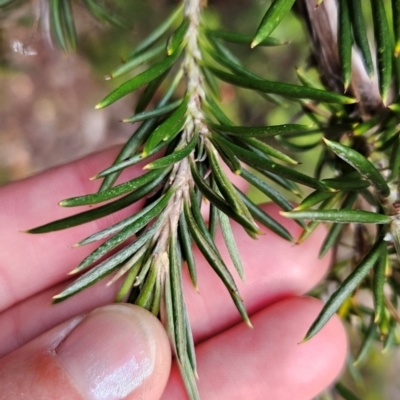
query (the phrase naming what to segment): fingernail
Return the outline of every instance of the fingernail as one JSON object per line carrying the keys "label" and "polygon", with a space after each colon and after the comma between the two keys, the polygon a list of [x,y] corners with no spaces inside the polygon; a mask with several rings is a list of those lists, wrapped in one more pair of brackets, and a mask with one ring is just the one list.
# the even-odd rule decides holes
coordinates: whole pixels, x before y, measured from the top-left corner
{"label": "fingernail", "polygon": [[149,376],[153,373],[156,360],[156,349],[151,331],[152,325],[147,322],[147,318],[140,317],[143,310],[131,306],[115,304],[103,307],[90,313],[69,335],[58,347],[56,351],[60,361],[76,388],[86,399],[95,400],[116,400],[123,399],[140,388]]}

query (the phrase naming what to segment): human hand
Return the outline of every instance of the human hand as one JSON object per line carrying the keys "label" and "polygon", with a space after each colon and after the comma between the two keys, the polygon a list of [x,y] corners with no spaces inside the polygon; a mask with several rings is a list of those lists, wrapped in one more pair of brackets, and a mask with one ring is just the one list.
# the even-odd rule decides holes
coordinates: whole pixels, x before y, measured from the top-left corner
{"label": "human hand", "polygon": [[[186,395],[175,362],[170,373],[171,358],[168,339],[159,322],[147,311],[128,305],[104,305],[112,302],[119,284],[107,286],[104,280],[61,304],[51,305],[49,300],[67,284],[66,276],[90,250],[86,247],[73,249],[69,245],[139,208],[139,203],[112,216],[68,230],[42,235],[27,235],[19,231],[76,213],[74,209],[63,209],[55,205],[60,199],[96,190],[96,183],[86,180],[115,158],[115,150],[110,150],[0,189],[0,372],[0,399],[84,399],[113,400],[117,399],[176,400],[185,399]],[[242,322],[224,286],[200,254],[196,250],[200,294],[193,290],[184,268],[185,296],[196,344],[200,393],[203,400],[224,399],[240,399],[309,400],[332,382],[342,369],[346,353],[346,337],[340,321],[335,317],[309,342],[298,345],[321,308],[321,301],[300,296],[318,283],[328,269],[329,259],[317,260],[317,253],[324,236],[321,228],[301,246],[294,246],[268,231],[256,241],[250,239],[240,226],[233,225],[247,277],[245,283],[237,283],[254,326],[251,330]],[[275,206],[267,204],[266,209],[296,236],[300,229],[294,222],[280,217]],[[229,259],[222,243],[219,247],[224,258]]]}

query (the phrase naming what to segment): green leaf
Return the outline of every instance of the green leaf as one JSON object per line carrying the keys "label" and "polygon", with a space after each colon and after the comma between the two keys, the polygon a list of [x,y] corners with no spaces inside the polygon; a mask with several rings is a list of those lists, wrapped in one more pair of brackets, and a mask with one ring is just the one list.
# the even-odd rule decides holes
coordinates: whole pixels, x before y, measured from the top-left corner
{"label": "green leaf", "polygon": [[210,66],[206,66],[210,71],[221,80],[236,86],[247,88],[267,93],[278,94],[286,97],[297,98],[301,98],[330,103],[349,104],[355,103],[354,99],[335,93],[317,89],[286,83],[269,81],[264,79],[251,79],[246,77],[230,74]]}
{"label": "green leaf", "polygon": [[229,135],[241,137],[258,137],[262,138],[271,137],[284,134],[291,133],[298,133],[307,132],[311,131],[310,126],[307,125],[289,124],[266,126],[249,127],[241,126],[229,126],[219,125],[212,123],[207,124],[214,130],[218,132],[222,132]]}
{"label": "green leaf", "polygon": [[176,51],[177,51],[183,40],[186,34],[190,24],[190,21],[188,17],[185,17],[180,25],[170,37],[168,40],[166,48],[166,52],[168,56],[170,56]]}
{"label": "green leaf", "polygon": [[244,269],[242,264],[240,255],[238,251],[238,247],[234,237],[229,219],[223,212],[219,211],[219,218],[221,229],[222,234],[233,264],[240,278],[244,281],[245,279]]}
{"label": "green leaf", "polygon": [[104,98],[101,102],[96,105],[95,109],[100,109],[108,106],[130,93],[147,84],[154,80],[169,70],[175,63],[178,59],[183,48],[181,48],[172,55],[157,63],[155,65],[131,79],[127,81],[120,86]]}
{"label": "green leaf", "polygon": [[77,37],[72,9],[70,0],[65,0],[61,2],[61,10],[64,28],[65,35],[68,45],[69,49],[75,51],[76,47]]}
{"label": "green leaf", "polygon": [[345,279],[337,290],[333,293],[308,331],[303,341],[307,341],[317,334],[344,302],[352,293],[366,276],[370,270],[378,260],[384,247],[387,245],[381,236],[375,243],[369,252],[350,275]]}
{"label": "green leaf", "polygon": [[328,187],[319,181],[313,178],[303,174],[297,171],[271,161],[267,158],[254,153],[236,145],[227,140],[220,137],[224,142],[237,157],[248,165],[258,169],[267,170],[273,173],[307,186],[326,191],[331,191]]}
{"label": "green leaf", "polygon": [[185,216],[189,229],[194,240],[202,253],[207,260],[210,265],[221,279],[231,294],[232,293],[237,293],[237,288],[233,278],[215,247],[209,245],[209,241],[206,239],[197,225],[194,219],[186,200],[184,203],[184,210]]}
{"label": "green leaf", "polygon": [[135,262],[129,270],[129,271],[116,297],[115,301],[118,302],[122,302],[128,294],[132,287],[139,271],[142,266],[144,257],[143,255],[139,260]]}
{"label": "green leaf", "polygon": [[385,276],[386,268],[389,262],[387,251],[387,247],[382,250],[382,255],[379,261],[375,264],[374,268],[373,285],[373,291],[374,305],[375,315],[374,322],[378,323],[381,321],[385,311],[384,296],[384,292]]}
{"label": "green leaf", "polygon": [[190,278],[194,287],[197,289],[197,275],[196,264],[192,248],[192,239],[189,232],[186,220],[184,213],[181,212],[179,222],[179,237],[180,243],[182,250],[183,257],[187,264]]}
{"label": "green leaf", "polygon": [[111,235],[132,224],[136,221],[144,216],[156,207],[162,205],[163,208],[168,202],[174,193],[174,190],[169,190],[167,193],[156,200],[133,215],[94,234],[86,238],[74,245],[74,247],[79,247],[105,238]]}
{"label": "green leaf", "polygon": [[150,82],[149,83],[141,94],[135,108],[135,113],[139,113],[145,111],[145,110],[158,91],[158,90],[166,78],[170,70],[167,70],[159,76]]}
{"label": "green leaf", "polygon": [[237,140],[240,142],[245,144],[248,149],[253,150],[257,150],[266,155],[277,159],[290,164],[295,165],[300,164],[291,157],[269,145],[260,140],[250,137],[244,137]]}
{"label": "green leaf", "polygon": [[245,215],[238,213],[227,204],[224,199],[215,192],[205,181],[199,174],[195,165],[191,159],[191,169],[194,181],[196,185],[203,195],[219,209],[240,224],[248,233],[257,234],[261,233],[258,227],[252,220],[248,220]]}
{"label": "green leaf", "polygon": [[68,44],[67,39],[65,36],[63,14],[62,10],[63,4],[63,0],[50,0],[49,3],[50,21],[51,31],[54,38],[56,42],[60,49],[64,51],[68,51]]}
{"label": "green leaf", "polygon": [[111,188],[102,192],[66,199],[59,202],[59,205],[65,207],[73,207],[85,205],[90,205],[95,204],[109,200],[122,195],[128,192],[131,192],[145,185],[154,179],[156,179],[160,174],[165,176],[165,170],[163,171],[151,171],[136,178]]}
{"label": "green leaf", "polygon": [[154,59],[160,55],[164,52],[165,47],[164,45],[160,45],[156,47],[145,52],[139,54],[134,57],[130,58],[124,63],[115,69],[110,73],[109,77],[114,79],[127,73],[131,71],[137,67],[150,61]]}
{"label": "green leaf", "polygon": [[186,96],[177,109],[173,112],[171,116],[167,118],[164,122],[159,125],[150,136],[146,143],[142,152],[143,157],[147,156],[161,141],[166,140],[167,137],[171,138],[172,137],[179,133],[183,126],[185,121],[185,115],[187,111],[188,100],[188,96]]}
{"label": "green leaf", "polygon": [[233,278],[215,247],[211,246],[202,234],[190,212],[190,208],[186,201],[184,203],[184,210],[186,219],[193,238],[202,253],[227,288],[238,310],[247,325],[251,326],[251,324],[244,307]]}
{"label": "green leaf", "polygon": [[368,74],[371,79],[374,74],[374,66],[373,61],[371,55],[369,43],[367,35],[367,29],[362,11],[361,0],[353,0],[348,2],[353,33],[355,42],[360,50],[365,67]]}
{"label": "green leaf", "polygon": [[388,98],[390,87],[392,71],[392,46],[390,37],[391,37],[389,26],[383,2],[382,0],[371,0],[371,4],[372,12],[374,16],[373,20],[376,46],[379,82],[379,88],[383,102],[386,105]]}
{"label": "green leaf", "polygon": [[41,226],[28,230],[27,233],[35,234],[44,233],[61,230],[80,225],[103,217],[120,210],[133,204],[137,201],[143,198],[154,190],[164,179],[166,174],[160,174],[157,178],[135,191],[111,203],[103,205],[103,206],[76,214],[72,216],[57,220]]}
{"label": "green leaf", "polygon": [[[312,192],[305,198],[303,200],[298,206],[293,209],[296,211],[302,211],[310,208],[315,205],[320,203],[325,200],[328,199],[334,195],[334,193],[330,192],[325,192],[317,190],[313,192]],[[284,210],[287,211],[291,211],[289,210]]]}
{"label": "green leaf", "polygon": [[[250,221],[252,221],[252,217],[238,195],[233,185],[224,172],[220,163],[217,156],[215,148],[208,142],[207,151],[209,161],[213,176],[217,184],[220,191],[227,202],[232,208],[235,211],[239,214],[242,213]],[[253,220],[255,227],[257,226]]]}
{"label": "green leaf", "polygon": [[[321,247],[319,254],[319,258],[323,258],[326,254],[334,245],[338,243],[337,239],[341,233],[343,228],[343,224],[334,223],[331,227]],[[351,209],[358,196],[357,192],[350,192],[347,196],[342,205],[341,204],[341,209]]]}
{"label": "green leaf", "polygon": [[[156,118],[148,120],[143,123],[130,138],[123,147],[113,164],[113,166],[107,169],[108,174],[103,171],[105,178],[101,185],[99,191],[103,191],[111,187],[120,174],[124,167],[120,165],[127,157],[131,157],[139,148],[148,137],[152,131],[156,123]],[[155,109],[165,106],[169,102],[181,80],[184,71],[179,70],[176,74],[165,94],[157,104]],[[116,168],[114,173],[108,172],[114,168]],[[101,173],[96,176],[100,177]]]}
{"label": "green leaf", "polygon": [[128,123],[132,123],[136,122],[150,119],[158,117],[168,113],[174,110],[181,104],[182,100],[183,99],[181,99],[166,105],[162,107],[156,108],[152,110],[137,113],[131,117],[122,120],[122,122]]}
{"label": "green leaf", "polygon": [[60,302],[73,295],[92,285],[112,272],[123,262],[144,246],[146,243],[154,234],[164,221],[164,218],[159,218],[155,224],[136,240],[115,254],[105,260],[98,265],[81,276],[59,294],[53,297],[55,302]]}
{"label": "green leaf", "polygon": [[344,223],[354,223],[365,224],[369,223],[374,224],[388,224],[392,221],[392,217],[386,215],[360,210],[349,210],[342,209],[338,210],[313,210],[299,211],[281,212],[282,215],[289,218],[298,219],[305,219],[313,221]]}
{"label": "green leaf", "polygon": [[342,396],[344,400],[362,400],[358,397],[342,384],[343,383],[338,382],[335,386],[336,391]]}
{"label": "green leaf", "polygon": [[389,179],[391,180],[398,179],[400,175],[400,140],[398,134],[392,146],[391,154],[390,155],[389,164],[390,170],[391,170]]}
{"label": "green leaf", "polygon": [[289,12],[293,5],[296,0],[273,0],[273,1],[263,18],[257,30],[253,40],[252,39],[251,48],[255,47],[258,45],[270,35],[279,24],[282,20]]}
{"label": "green leaf", "polygon": [[[293,208],[292,204],[279,192],[270,186],[265,182],[252,173],[245,169],[240,170],[240,176],[267,196],[275,203],[280,206],[283,210],[287,211],[291,211]],[[321,192],[326,193],[327,192]]]}
{"label": "green leaf", "polygon": [[385,198],[390,194],[390,190],[385,180],[379,172],[372,163],[359,153],[355,150],[342,144],[324,139],[327,146],[339,157],[349,164],[354,168],[380,192]]}
{"label": "green leaf", "polygon": [[178,260],[178,256],[177,254],[178,250],[176,236],[171,233],[169,245],[169,269],[173,310],[175,330],[175,342],[178,360],[182,360],[185,356],[187,351],[186,345],[187,343],[186,339],[185,318],[185,306],[183,298],[182,280],[181,271],[181,266]]}
{"label": "green leaf", "polygon": [[[215,38],[221,39],[228,42],[237,44],[250,45],[253,39],[253,36],[239,33],[220,30],[206,30],[206,34]],[[278,46],[288,44],[288,42],[279,39],[268,37],[258,44],[258,46]]]}
{"label": "green leaf", "polygon": [[346,91],[350,83],[352,68],[352,35],[348,2],[347,0],[339,0],[338,21],[338,45],[340,65],[341,65],[342,77],[345,90]]}
{"label": "green leaf", "polygon": [[144,51],[150,47],[164,35],[183,15],[183,9],[184,7],[182,3],[169,17],[154,30],[151,34],[141,41],[139,45],[130,53],[129,58],[134,56]]}
{"label": "green leaf", "polygon": [[105,242],[90,254],[80,263],[78,267],[74,269],[72,273],[76,273],[81,271],[89,266],[113,249],[134,235],[139,231],[148,225],[156,216],[160,214],[167,204],[167,201],[164,201],[170,196],[166,196],[163,201],[158,203],[155,207],[151,208],[149,211],[133,222],[125,227],[118,233],[110,239]]}
{"label": "green leaf", "polygon": [[143,169],[152,169],[165,168],[170,166],[175,163],[180,161],[189,156],[195,148],[198,142],[199,138],[198,132],[195,133],[190,141],[186,146],[182,148],[178,148],[172,153],[146,165]]}
{"label": "green leaf", "polygon": [[95,0],[84,0],[84,3],[93,16],[101,22],[105,22],[122,28],[129,28],[126,22],[114,13],[109,10],[108,8],[104,7]]}
{"label": "green leaf", "polygon": [[150,267],[150,268],[143,285],[140,290],[140,292],[134,303],[135,304],[146,309],[150,311],[152,295],[154,294],[155,287],[157,279],[157,275],[158,273],[156,264],[155,259]]}
{"label": "green leaf", "polygon": [[294,243],[294,239],[288,230],[262,210],[259,206],[254,203],[244,194],[238,189],[236,188],[246,206],[249,210],[254,219],[256,220],[276,234],[284,239]]}
{"label": "green leaf", "polygon": [[392,9],[393,29],[395,41],[395,51],[394,53],[397,58],[400,54],[400,0],[392,0]]}

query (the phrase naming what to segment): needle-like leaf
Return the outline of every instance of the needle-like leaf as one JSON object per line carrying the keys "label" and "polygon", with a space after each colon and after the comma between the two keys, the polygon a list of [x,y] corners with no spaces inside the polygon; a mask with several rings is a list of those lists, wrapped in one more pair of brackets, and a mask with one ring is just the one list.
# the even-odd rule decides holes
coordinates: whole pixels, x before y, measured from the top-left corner
{"label": "needle-like leaf", "polygon": [[369,252],[355,269],[343,282],[340,286],[329,299],[316,319],[308,331],[303,341],[309,340],[322,329],[322,328],[339,308],[344,301],[349,297],[375,264],[379,258],[383,249],[386,245],[382,238],[379,238]]}
{"label": "needle-like leaf", "polygon": [[254,48],[266,39],[274,30],[278,26],[281,21],[288,13],[294,4],[295,0],[273,0],[273,1],[263,18],[261,22],[251,43],[251,47]]}
{"label": "needle-like leaf", "polygon": [[339,157],[345,161],[358,171],[360,174],[362,176],[370,182],[381,194],[386,197],[390,194],[390,190],[388,185],[385,180],[373,164],[357,151],[349,147],[343,145],[337,142],[330,141],[326,139],[324,139],[327,146]]}

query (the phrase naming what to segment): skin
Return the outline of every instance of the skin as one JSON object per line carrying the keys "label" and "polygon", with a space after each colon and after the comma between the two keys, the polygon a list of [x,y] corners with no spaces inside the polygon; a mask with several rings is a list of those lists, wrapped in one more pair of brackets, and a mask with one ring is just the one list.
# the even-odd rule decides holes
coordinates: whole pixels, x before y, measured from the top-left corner
{"label": "skin", "polygon": [[[112,302],[121,282],[106,286],[107,279],[61,304],[50,305],[51,297],[63,289],[71,278],[67,275],[94,246],[71,248],[72,244],[140,208],[140,202],[112,216],[68,230],[42,235],[28,235],[20,231],[75,213],[75,209],[59,208],[56,203],[64,198],[95,191],[98,183],[86,180],[114,160],[117,148],[45,172],[32,178],[0,188],[0,329],[0,399],[137,399],[186,399],[185,391],[175,362],[171,357],[168,339],[160,323],[150,313],[133,306],[103,306]],[[233,273],[254,327],[250,329],[242,323],[225,288],[199,252],[195,250],[199,280],[199,292],[194,290],[184,269],[184,291],[196,345],[199,378],[198,385],[202,399],[311,399],[337,378],[344,364],[347,348],[346,336],[339,319],[335,317],[308,343],[298,344],[323,305],[320,301],[302,296],[323,278],[329,267],[329,256],[321,260],[317,259],[318,250],[324,238],[323,228],[319,229],[301,246],[292,245],[268,231],[256,241],[249,238],[240,226],[232,224],[246,272],[245,284]],[[108,394],[94,390],[91,381],[104,381],[115,375],[117,367],[132,360],[150,360],[151,368],[136,370],[125,375],[130,392],[121,392],[120,388]],[[277,207],[265,204],[264,209],[289,229],[296,238],[301,230],[294,222],[279,216]],[[217,244],[229,268],[233,270],[221,237],[218,233]],[[141,172],[138,168],[123,174],[122,181]],[[107,360],[107,365],[96,363],[98,359]],[[134,378],[138,383],[130,387]]]}

